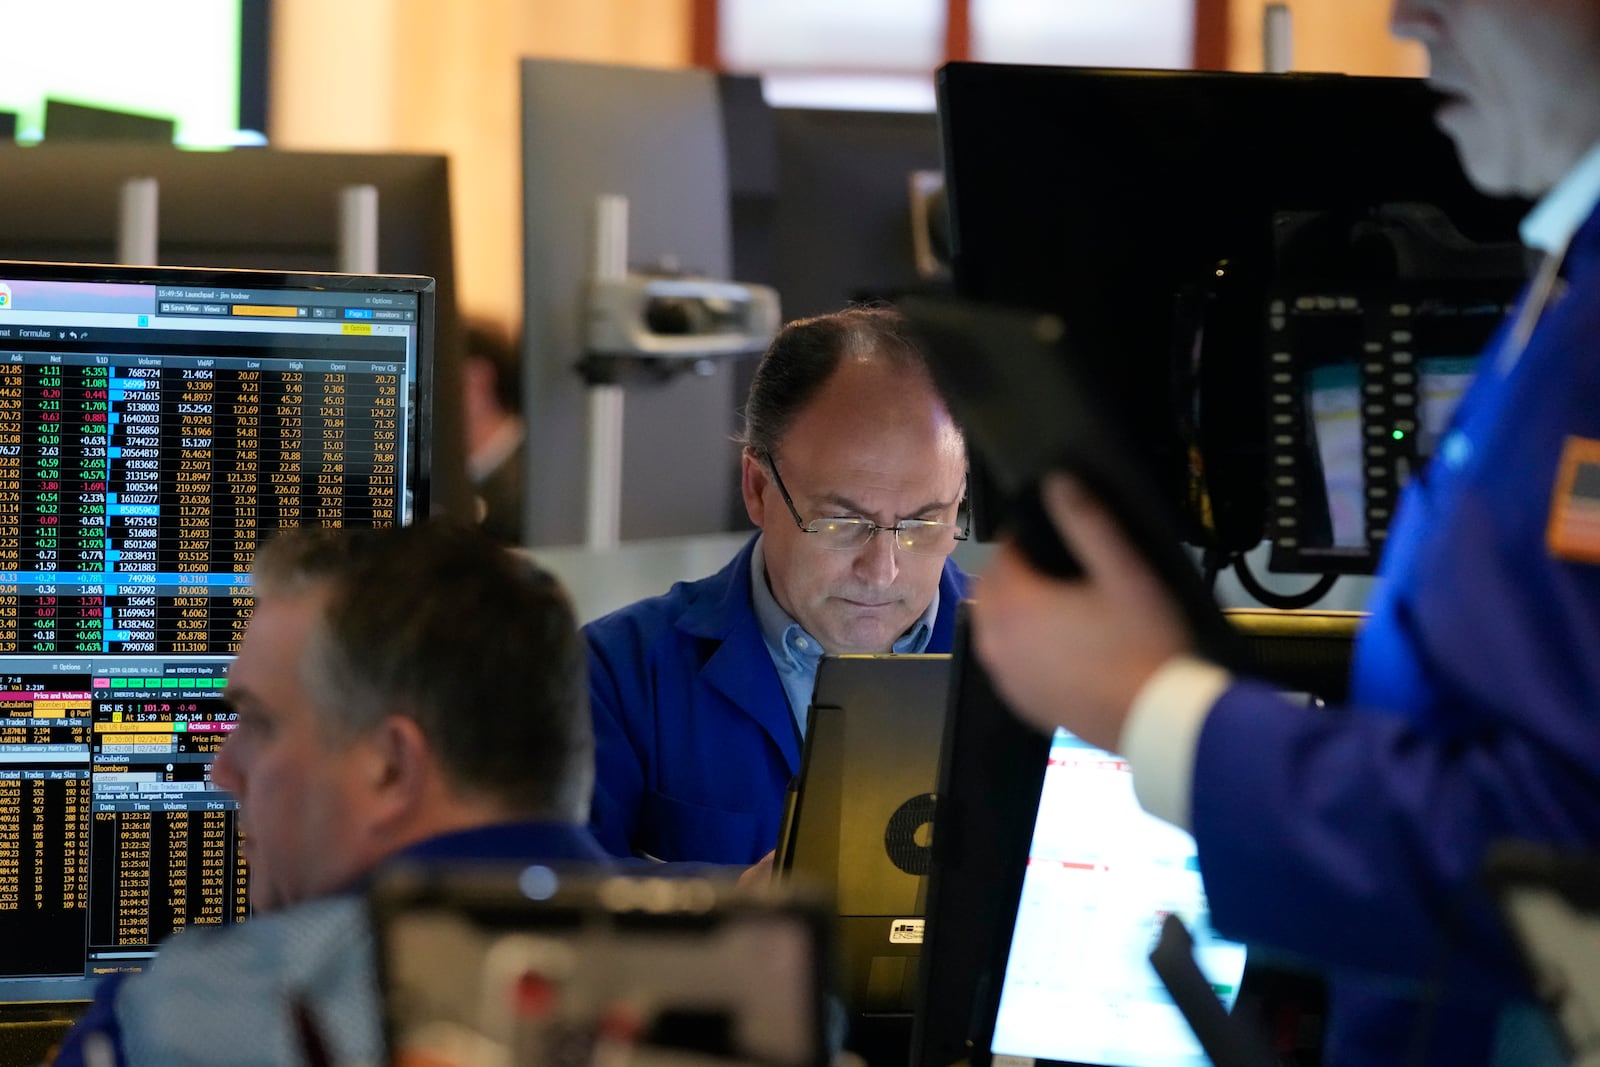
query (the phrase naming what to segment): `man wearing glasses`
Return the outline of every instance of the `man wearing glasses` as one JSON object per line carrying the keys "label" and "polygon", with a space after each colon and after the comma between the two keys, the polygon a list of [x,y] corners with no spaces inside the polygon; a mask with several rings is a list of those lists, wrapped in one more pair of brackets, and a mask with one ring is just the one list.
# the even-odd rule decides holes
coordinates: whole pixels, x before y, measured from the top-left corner
{"label": "man wearing glasses", "polygon": [[767,855],[776,844],[786,784],[797,771],[815,669],[822,654],[949,652],[956,609],[968,580],[948,556],[965,535],[965,441],[934,388],[923,359],[896,312],[854,308],[789,324],[772,343],[756,372],[746,405],[741,487],[748,514],[760,531],[721,572],[622,609],[588,625],[591,700],[597,739],[597,776],[592,818],[597,838],[612,853],[675,861],[750,865]]}

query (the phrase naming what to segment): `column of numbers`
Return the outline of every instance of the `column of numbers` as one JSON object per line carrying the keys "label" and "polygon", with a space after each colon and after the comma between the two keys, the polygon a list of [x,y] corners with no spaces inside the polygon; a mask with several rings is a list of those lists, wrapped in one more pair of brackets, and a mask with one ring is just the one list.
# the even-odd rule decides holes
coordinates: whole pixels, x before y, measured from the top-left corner
{"label": "column of numbers", "polygon": [[[191,817],[188,812],[172,811],[162,814],[166,854],[163,862],[154,866],[165,873],[165,885],[153,888],[160,892],[162,926],[172,931],[187,925],[189,917],[189,876]],[[167,930],[157,929],[154,933],[157,938],[164,937]]]}
{"label": "column of numbers", "polygon": [[70,774],[65,782],[64,832],[59,841],[63,860],[61,904],[64,909],[86,909],[88,905],[89,875],[89,808],[91,797],[91,782],[87,771]]}
{"label": "column of numbers", "polygon": [[261,504],[264,519],[269,519],[271,527],[295,527],[301,525],[305,445],[305,373],[300,370],[289,370],[280,374],[263,400],[264,414],[263,454],[267,462],[265,488],[270,488],[270,496],[263,496]]}
{"label": "column of numbers", "polygon": [[398,480],[400,435],[399,422],[398,374],[375,375],[368,411],[372,424],[372,460],[364,488],[372,510],[371,521],[375,527],[388,527],[397,524],[399,512]]}
{"label": "column of numbers", "polygon": [[313,496],[315,517],[319,525],[337,528],[346,524],[345,493],[349,431],[348,389],[350,376],[344,371],[331,371],[313,377],[318,379],[307,396],[307,428],[315,437],[308,444],[317,450],[316,464],[308,472],[315,479],[309,483]]}
{"label": "column of numbers", "polygon": [[26,814],[24,804],[24,783],[19,776],[0,777],[0,912],[15,912],[21,910],[22,878],[22,839],[23,819]]}
{"label": "column of numbers", "polygon": [[221,811],[205,811],[201,816],[199,880],[199,906],[192,920],[198,924],[221,924],[228,921],[229,913],[227,907],[230,877],[229,846],[233,838],[232,813]]}
{"label": "column of numbers", "polygon": [[398,386],[395,374],[366,373],[352,376],[348,387],[344,473],[341,494],[342,520],[347,525],[394,525],[398,511],[395,469],[398,450]]}
{"label": "column of numbers", "polygon": [[209,588],[206,575],[211,571],[215,516],[215,491],[218,462],[215,432],[215,371],[205,368],[187,368],[177,372],[163,410],[168,414],[172,429],[164,431],[165,457],[177,456],[177,463],[167,462],[172,474],[171,495],[179,514],[176,530],[164,522],[161,561],[163,573],[177,573],[179,586],[174,597],[162,597],[158,641],[159,650],[181,653],[209,653]]}
{"label": "column of numbers", "polygon": [[61,649],[59,634],[61,608],[58,589],[61,560],[64,375],[60,364],[32,365],[25,370],[23,456],[27,470],[22,495],[20,570],[37,576],[32,584],[24,584],[20,592],[22,652],[54,653]]}
{"label": "column of numbers", "polygon": [[215,571],[232,573],[236,584],[230,587],[212,586],[209,591],[209,643],[212,651],[237,653],[252,613],[253,601],[248,585],[248,576],[253,567],[256,546],[261,536],[262,493],[266,483],[263,474],[270,465],[262,445],[264,395],[261,370],[247,369],[219,374],[217,410],[219,438],[218,447],[218,485],[213,532],[217,540],[212,562]]}
{"label": "column of numbers", "polygon": [[116,834],[116,908],[115,943],[119,945],[142,946],[149,944],[151,932],[151,887],[149,878],[151,854],[151,814],[147,812],[124,812],[116,814],[96,812],[96,828]]}
{"label": "column of numbers", "polygon": [[175,503],[162,507],[162,371],[147,367],[117,367],[112,370],[111,404],[117,420],[111,432],[108,483],[108,523],[107,546],[110,568],[118,585],[108,598],[113,623],[109,652],[155,653],[157,637],[157,604],[154,580],[159,567],[162,514],[175,521],[178,510]]}
{"label": "column of numbers", "polygon": [[34,911],[44,911],[48,894],[44,876],[47,866],[46,842],[51,828],[47,825],[47,816],[49,808],[46,782],[41,778],[35,777],[25,783],[28,794],[26,802],[31,812],[31,825],[32,849],[31,863],[34,874],[32,881],[31,904]]}
{"label": "column of numbers", "polygon": [[260,531],[258,501],[261,485],[262,380],[260,370],[247,369],[226,375],[219,383],[217,403],[218,432],[223,435],[217,447],[219,486],[227,492],[224,500],[219,492],[214,513],[214,533],[217,539],[213,562],[215,569],[245,576],[251,571]]}
{"label": "column of numbers", "polygon": [[59,639],[63,651],[92,653],[104,650],[105,602],[103,578],[107,551],[106,524],[109,440],[109,366],[76,366],[65,368],[63,442],[61,477],[61,544],[63,577]]}
{"label": "column of numbers", "polygon": [[213,490],[219,465],[215,432],[216,373],[209,369],[185,369],[175,382],[177,395],[164,405],[177,433],[166,435],[166,445],[178,455],[174,481],[180,521],[172,552],[163,554],[163,563],[171,563],[171,570],[181,573],[205,573],[211,569],[215,506]]}
{"label": "column of numbers", "polygon": [[24,463],[24,367],[19,363],[0,364],[0,572],[6,580],[0,580],[0,654],[17,652],[19,647],[19,587],[15,577],[21,566],[22,498]]}

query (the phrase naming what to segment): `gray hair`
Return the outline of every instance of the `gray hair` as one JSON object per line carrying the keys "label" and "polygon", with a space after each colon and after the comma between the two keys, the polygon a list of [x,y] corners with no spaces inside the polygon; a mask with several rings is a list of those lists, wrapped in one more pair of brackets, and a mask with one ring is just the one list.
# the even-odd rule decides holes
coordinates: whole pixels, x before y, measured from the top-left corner
{"label": "gray hair", "polygon": [[324,609],[301,669],[324,722],[336,735],[347,737],[373,729],[389,715],[402,714],[417,723],[450,784],[464,792],[493,797],[514,813],[586,821],[593,776],[593,738],[587,698],[586,655],[569,598],[554,577],[474,528],[431,521],[410,527],[379,530],[295,529],[281,532],[258,550],[253,579],[258,598],[322,595]]}

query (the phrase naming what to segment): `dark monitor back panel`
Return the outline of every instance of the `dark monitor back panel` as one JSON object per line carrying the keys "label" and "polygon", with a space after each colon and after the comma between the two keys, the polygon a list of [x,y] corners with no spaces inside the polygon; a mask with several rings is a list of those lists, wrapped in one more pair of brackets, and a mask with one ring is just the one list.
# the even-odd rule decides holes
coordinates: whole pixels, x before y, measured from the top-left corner
{"label": "dark monitor back panel", "polygon": [[809,719],[798,790],[779,850],[780,865],[790,876],[818,883],[833,894],[839,917],[845,1003],[855,1012],[910,1012],[915,1000],[917,955],[920,949],[934,818],[934,796],[949,677],[949,657],[945,655],[827,657],[819,668]]}
{"label": "dark monitor back panel", "polygon": [[919,286],[912,225],[912,174],[940,169],[938,122],[933,114],[790,109],[773,110],[777,158],[777,195],[775,239],[776,283],[784,301],[785,319],[834,311],[849,301],[888,299]]}
{"label": "dark monitor back panel", "polygon": [[[727,147],[732,231],[732,269],[737,279],[774,285],[779,291],[785,321],[835,311],[851,302],[887,299],[920,287],[913,223],[911,177],[914,172],[941,173],[938,122],[933,113],[896,113],[771,107],[764,101],[759,77],[720,74],[717,87]],[[735,364],[733,394],[742,400],[754,374],[756,360]],[[738,529],[747,521],[739,500],[733,500],[729,527]]]}
{"label": "dark monitor back panel", "polygon": [[44,111],[45,137],[53,141],[129,141],[171,145],[177,127],[175,119],[135,113],[47,98]]}
{"label": "dark monitor back panel", "polygon": [[1230,609],[1223,613],[1241,639],[1242,667],[1250,675],[1264,679],[1286,694],[1303,695],[1330,705],[1340,706],[1346,702],[1355,639],[1367,616],[1364,612],[1298,610],[1294,611]]}
{"label": "dark monitor back panel", "polygon": [[386,272],[434,276],[445,299],[455,299],[447,158],[441,156],[292,152],[263,149],[199,152],[163,146],[116,144],[42,144],[0,157],[0,178],[8,192],[0,211],[0,259],[102,263],[114,261],[121,187],[130,178],[155,178],[159,189],[159,257],[164,263],[232,268],[329,271],[337,268],[339,191],[348,185],[373,184],[379,191],[379,268]]}
{"label": "dark monitor back panel", "polygon": [[[965,296],[1056,313],[1064,320],[1082,366],[1096,377],[1190,541],[1238,549],[1255,545],[1265,530],[1267,295],[1275,272],[1276,220],[1309,211],[1348,220],[1385,204],[1434,204],[1472,242],[1512,241],[1524,205],[1486,199],[1467,184],[1449,141],[1432,124],[1435,98],[1421,81],[1318,75],[1252,75],[1179,72],[1128,72],[955,63],[940,70],[939,91],[957,289]],[[1212,491],[1214,530],[1204,530],[1187,502],[1191,442],[1200,445]],[[1370,286],[1386,284],[1402,267],[1355,251],[1338,261]],[[1199,341],[1204,359],[1190,362]]]}
{"label": "dark monitor back panel", "polygon": [[1051,739],[1012,715],[971,653],[969,614],[962,608],[953,657],[957,660],[938,772],[939,824],[929,882],[927,938],[921,962],[910,1059],[912,1067],[944,1067],[967,1060],[977,1051],[972,1042],[988,1025],[983,1016],[997,1001],[1012,920],[1026,870],[1033,817],[1047,765]]}

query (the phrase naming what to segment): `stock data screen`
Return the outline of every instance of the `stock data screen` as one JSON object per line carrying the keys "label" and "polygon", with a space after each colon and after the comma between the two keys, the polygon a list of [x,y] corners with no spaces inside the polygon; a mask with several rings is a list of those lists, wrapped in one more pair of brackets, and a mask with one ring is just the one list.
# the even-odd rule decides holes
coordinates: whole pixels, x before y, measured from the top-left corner
{"label": "stock data screen", "polygon": [[233,922],[248,914],[248,875],[232,798],[210,783],[210,763],[234,724],[221,695],[253,608],[249,577],[257,544],[276,529],[301,525],[382,526],[407,522],[417,501],[419,380],[426,380],[432,292],[423,279],[365,281],[226,272],[119,270],[109,279],[0,263],[0,945],[0,1003],[87,998],[98,974],[141,966],[164,937],[183,926]]}
{"label": "stock data screen", "polygon": [[1180,916],[1195,938],[1195,959],[1226,1005],[1234,1003],[1245,964],[1245,946],[1220,939],[1212,930],[1195,845],[1189,834],[1145,812],[1134,794],[1130,767],[1122,757],[1093,747],[1059,728],[1052,741],[991,1042],[993,1055],[1060,1064],[1116,1064],[1128,1067],[1203,1067],[1211,1062],[1147,959],[1168,913]]}

